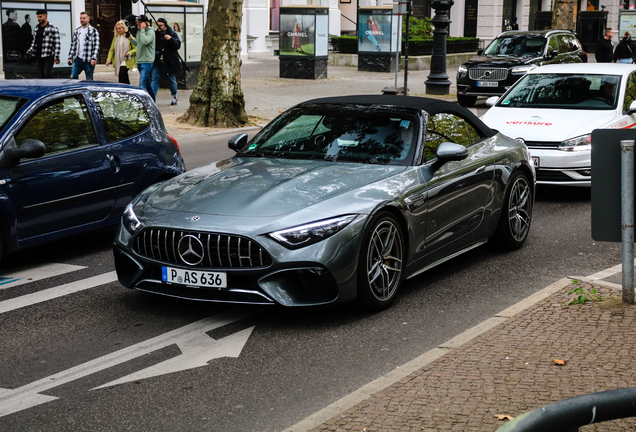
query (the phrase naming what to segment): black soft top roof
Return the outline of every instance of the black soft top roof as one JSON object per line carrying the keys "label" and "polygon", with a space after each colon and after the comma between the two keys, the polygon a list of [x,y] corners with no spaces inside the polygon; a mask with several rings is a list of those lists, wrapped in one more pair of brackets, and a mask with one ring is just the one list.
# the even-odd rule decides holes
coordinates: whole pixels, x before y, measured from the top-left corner
{"label": "black soft top roof", "polygon": [[353,96],[329,97],[309,100],[296,106],[323,104],[336,104],[378,106],[395,106],[416,109],[426,111],[430,116],[439,113],[447,113],[456,114],[468,120],[471,125],[485,136],[490,137],[495,135],[498,132],[489,128],[476,116],[469,110],[455,103],[445,101],[437,99],[420,97],[392,95],[357,95]]}

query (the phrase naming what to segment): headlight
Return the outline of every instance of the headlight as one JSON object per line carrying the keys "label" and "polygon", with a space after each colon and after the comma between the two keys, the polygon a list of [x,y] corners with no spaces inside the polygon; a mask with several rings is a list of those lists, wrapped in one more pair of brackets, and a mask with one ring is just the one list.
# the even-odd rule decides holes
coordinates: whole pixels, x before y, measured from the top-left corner
{"label": "headlight", "polygon": [[270,236],[288,248],[295,249],[319,242],[335,234],[343,229],[355,219],[358,215],[347,215],[338,217],[315,222],[275,232],[269,234]]}
{"label": "headlight", "polygon": [[530,64],[532,65],[525,65],[513,67],[511,70],[511,73],[516,74],[524,74],[536,68],[537,66]]}
{"label": "headlight", "polygon": [[122,224],[130,234],[134,234],[137,229],[141,226],[141,224],[134,212],[132,203],[125,208],[122,218]]}
{"label": "headlight", "polygon": [[591,150],[591,134],[584,135],[566,140],[560,143],[558,147],[559,150],[568,151],[587,151]]}
{"label": "headlight", "polygon": [[465,65],[460,65],[458,69],[458,73],[466,73],[468,69],[467,68]]}
{"label": "headlight", "polygon": [[123,213],[122,219],[122,223],[128,232],[134,234],[137,229],[141,226],[141,223],[137,217],[133,209],[137,204],[142,203],[146,203],[149,198],[164,182],[160,182],[152,185],[147,188],[140,193],[125,209]]}

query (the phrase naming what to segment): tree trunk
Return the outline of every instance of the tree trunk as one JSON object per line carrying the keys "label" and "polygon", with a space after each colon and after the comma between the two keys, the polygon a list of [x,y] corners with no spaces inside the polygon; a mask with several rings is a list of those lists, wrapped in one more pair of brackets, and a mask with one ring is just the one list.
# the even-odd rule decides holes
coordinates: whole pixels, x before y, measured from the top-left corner
{"label": "tree trunk", "polygon": [[575,30],[575,16],[576,0],[555,0],[553,10],[551,28],[556,29]]}
{"label": "tree trunk", "polygon": [[203,41],[200,67],[196,83],[190,98],[190,106],[184,115],[178,118],[178,121],[190,123],[197,126],[237,127],[245,125],[248,121],[248,117],[245,111],[245,102],[240,83],[240,37],[242,14],[242,0],[209,0],[207,19]]}

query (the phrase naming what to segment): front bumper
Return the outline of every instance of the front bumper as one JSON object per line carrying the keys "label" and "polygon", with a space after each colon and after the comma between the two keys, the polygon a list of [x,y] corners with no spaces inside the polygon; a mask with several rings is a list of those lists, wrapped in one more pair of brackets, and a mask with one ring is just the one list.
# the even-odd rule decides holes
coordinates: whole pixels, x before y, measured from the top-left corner
{"label": "front bumper", "polygon": [[[268,305],[280,304],[284,306],[306,306],[332,303],[338,299],[338,286],[332,274],[326,269],[311,263],[300,263],[290,264],[287,268],[243,271],[233,269],[213,270],[217,272],[222,271],[227,274],[228,287],[220,289],[177,284],[162,281],[162,263],[154,262],[134,256],[135,254],[115,245],[114,252],[116,269],[120,283],[129,288],[184,299],[214,302]],[[190,269],[185,267],[177,267],[186,270]]]}
{"label": "front bumper", "polygon": [[580,151],[574,152],[557,150],[556,148],[551,149],[529,146],[532,157],[538,159],[538,168],[536,168],[537,178],[537,184],[566,186],[591,187],[591,151]]}
{"label": "front bumper", "polygon": [[[287,249],[273,240],[259,237],[259,242],[266,248],[272,259],[264,265],[245,267],[227,265],[215,267],[194,267],[166,260],[166,254],[154,256],[137,251],[131,246],[135,240],[121,225],[114,243],[115,265],[119,281],[123,286],[139,290],[184,299],[228,303],[244,303],[264,305],[303,306],[314,306],[354,300],[356,296],[356,275],[359,245],[359,230],[365,218],[360,218],[346,229],[318,243],[296,250]],[[184,270],[225,273],[227,280],[227,288],[215,288],[165,282],[162,276],[164,266]]]}

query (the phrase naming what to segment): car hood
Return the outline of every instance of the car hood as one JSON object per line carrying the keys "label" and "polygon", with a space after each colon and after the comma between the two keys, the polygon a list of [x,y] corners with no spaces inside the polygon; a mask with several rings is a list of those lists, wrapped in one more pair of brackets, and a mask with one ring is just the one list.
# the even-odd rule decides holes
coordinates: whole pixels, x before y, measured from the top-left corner
{"label": "car hood", "polygon": [[489,126],[512,138],[522,138],[526,141],[560,142],[564,140],[590,133],[597,128],[605,127],[617,117],[615,111],[540,109],[523,109],[492,107],[480,119]]}
{"label": "car hood", "polygon": [[473,67],[494,68],[506,68],[529,63],[537,63],[537,60],[541,60],[541,57],[513,57],[505,56],[499,57],[477,56],[472,58],[463,65],[469,68]]}
{"label": "car hood", "polygon": [[[158,209],[210,215],[269,217],[282,215],[297,211],[355,189],[378,181],[405,170],[403,166],[372,165],[336,162],[293,160],[242,158],[237,157],[194,170],[165,183],[148,201],[151,206]],[[338,209],[325,209],[337,213]]]}

